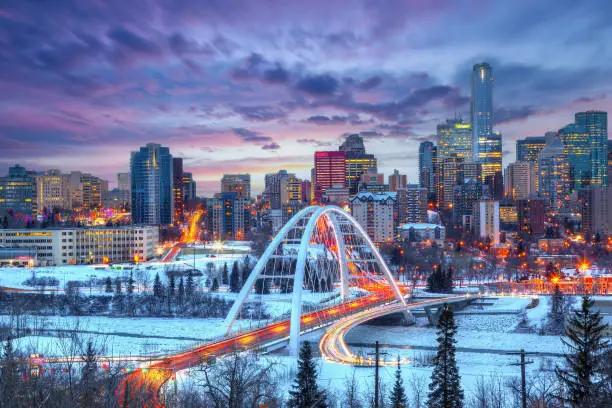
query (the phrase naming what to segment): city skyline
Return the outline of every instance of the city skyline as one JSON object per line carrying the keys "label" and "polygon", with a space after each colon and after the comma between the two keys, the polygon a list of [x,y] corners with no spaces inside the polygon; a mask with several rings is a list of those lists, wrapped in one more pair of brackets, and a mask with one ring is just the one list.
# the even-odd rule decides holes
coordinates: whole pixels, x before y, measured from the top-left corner
{"label": "city skyline", "polygon": [[[379,159],[379,171],[389,176],[395,168],[410,175],[417,166],[419,141],[435,139],[436,125],[457,114],[469,121],[470,72],[474,63],[487,62],[494,68],[494,127],[503,133],[504,167],[514,159],[515,141],[528,136],[543,136],[547,130],[557,130],[571,122],[575,112],[597,109],[610,112],[610,46],[603,41],[612,27],[605,17],[611,5],[601,0],[596,7],[564,2],[493,4],[478,10],[478,21],[468,18],[476,3],[438,2],[424,6],[418,2],[387,2],[375,10],[366,2],[349,1],[338,4],[287,5],[269,10],[249,1],[229,2],[199,9],[186,2],[182,7],[166,8],[161,3],[147,7],[134,2],[106,8],[95,3],[84,9],[76,2],[67,1],[62,4],[32,6],[19,3],[0,6],[1,80],[4,97],[0,103],[0,174],[16,163],[33,170],[59,168],[64,172],[79,170],[111,180],[129,168],[129,153],[150,141],[169,147],[173,156],[185,158],[184,167],[195,175],[201,196],[217,192],[223,173],[251,173],[254,193],[263,191],[263,175],[283,169],[308,179],[315,150],[337,150],[344,134],[362,132],[367,150]],[[321,24],[328,13],[343,13],[344,18],[330,26]],[[557,28],[570,17],[572,30]]]}

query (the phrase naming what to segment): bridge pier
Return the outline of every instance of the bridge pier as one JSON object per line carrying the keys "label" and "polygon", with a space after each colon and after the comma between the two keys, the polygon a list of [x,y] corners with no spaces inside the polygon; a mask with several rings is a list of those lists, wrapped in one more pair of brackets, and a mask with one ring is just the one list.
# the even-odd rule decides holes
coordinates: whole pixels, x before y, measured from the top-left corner
{"label": "bridge pier", "polygon": [[406,322],[406,325],[409,326],[416,324],[416,319],[412,312],[409,310],[404,310],[403,312],[404,318]]}

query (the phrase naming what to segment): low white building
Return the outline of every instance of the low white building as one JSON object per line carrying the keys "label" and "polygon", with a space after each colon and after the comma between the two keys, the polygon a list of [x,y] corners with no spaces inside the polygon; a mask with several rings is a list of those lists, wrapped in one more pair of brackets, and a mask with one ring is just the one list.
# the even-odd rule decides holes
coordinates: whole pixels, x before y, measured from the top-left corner
{"label": "low white building", "polygon": [[445,233],[445,227],[442,225],[427,223],[407,223],[398,227],[398,231],[402,239],[413,241],[414,242],[435,241],[439,243],[444,242],[446,234]]}
{"label": "low white building", "polygon": [[126,262],[134,260],[147,260],[156,256],[156,249],[159,242],[159,228],[154,226],[124,226],[120,227],[64,228],[30,229],[0,229],[0,245],[15,248],[35,248],[38,265],[61,265],[87,263],[120,262]]}
{"label": "low white building", "polygon": [[360,224],[374,242],[388,242],[393,240],[394,236],[394,214],[396,199],[396,193],[392,192],[388,193],[374,193],[362,191],[350,199],[351,211],[352,215]]}

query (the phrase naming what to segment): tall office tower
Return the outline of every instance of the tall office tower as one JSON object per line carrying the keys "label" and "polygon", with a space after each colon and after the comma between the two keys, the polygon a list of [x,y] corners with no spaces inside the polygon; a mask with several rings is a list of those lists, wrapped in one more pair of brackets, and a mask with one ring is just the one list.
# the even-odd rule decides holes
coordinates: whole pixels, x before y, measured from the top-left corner
{"label": "tall office tower", "polygon": [[608,154],[607,152],[608,158],[608,163],[609,173],[607,174],[610,174],[610,168],[612,165],[612,140],[608,140]]}
{"label": "tall office tower", "polygon": [[172,165],[173,166],[172,173],[172,187],[173,195],[174,215],[173,222],[176,223],[180,222],[183,218],[184,209],[185,209],[184,203],[183,188],[183,158],[172,158]]}
{"label": "tall office tower", "polygon": [[117,189],[126,191],[125,190],[129,191],[130,187],[130,174],[129,172],[126,172],[122,173],[118,173],[117,176]]}
{"label": "tall office tower", "polygon": [[452,200],[452,216],[454,224],[460,224],[470,229],[473,223],[474,205],[481,197],[483,193],[482,172],[482,163],[469,162],[471,163],[460,163],[457,175],[456,184],[448,186],[452,189],[453,202]]}
{"label": "tall office tower", "polygon": [[599,185],[590,185],[582,188],[578,193],[581,203],[582,227],[582,231],[585,236],[591,237],[596,234],[604,235],[608,235],[611,226],[609,224],[609,195],[607,187]]}
{"label": "tall office tower", "polygon": [[401,189],[406,189],[407,182],[407,178],[406,175],[400,174],[398,170],[396,169],[395,168],[393,174],[388,176],[389,191],[397,191]]}
{"label": "tall office tower", "polygon": [[238,198],[242,198],[251,199],[251,178],[250,174],[224,174],[221,180],[221,192],[235,192]]}
{"label": "tall office tower", "polygon": [[427,208],[428,200],[428,193],[427,189],[415,184],[408,184],[402,189],[396,190],[396,199],[397,215],[396,226],[408,223],[428,223],[428,218]]}
{"label": "tall office tower", "polygon": [[346,177],[345,186],[349,189],[349,193],[352,195],[358,193],[360,176],[368,171],[369,168],[377,169],[377,159],[371,154],[367,154],[364,145],[363,138],[357,134],[348,135],[338,150],[345,153]]}
{"label": "tall office tower", "polygon": [[10,213],[15,215],[21,214],[28,219],[37,213],[36,198],[36,177],[34,172],[27,170],[19,164],[9,168],[8,176],[0,177],[0,216],[4,217]]}
{"label": "tall office tower", "polygon": [[335,186],[345,187],[346,179],[346,159],[345,152],[341,151],[321,151],[315,152],[314,159],[314,180],[315,184],[314,189],[314,199],[316,202],[320,202],[324,191]]}
{"label": "tall office tower", "polygon": [[520,235],[529,236],[545,233],[545,210],[546,204],[544,200],[540,199],[523,199],[518,201],[517,209],[518,231]]}
{"label": "tall office tower", "polygon": [[499,205],[499,201],[491,200],[480,200],[477,205],[478,211],[474,212],[476,217],[475,224],[480,238],[489,238],[493,244],[499,244],[499,228],[500,222]]}
{"label": "tall office tower", "polygon": [[196,183],[193,178],[192,172],[183,172],[183,196],[186,207],[190,207],[191,209],[191,205],[196,199]]}
{"label": "tall office tower", "polygon": [[70,180],[69,175],[65,175],[61,174],[60,170],[52,169],[36,176],[37,192],[37,209],[42,214],[45,210],[50,212],[55,209],[72,209],[72,200],[70,186]]}
{"label": "tall office tower", "polygon": [[462,183],[464,177],[463,172],[463,159],[452,155],[437,163],[436,170],[438,177],[438,190],[437,194],[438,204],[440,211],[452,212],[454,193],[454,186]]}
{"label": "tall office tower", "polygon": [[565,209],[568,205],[570,189],[569,184],[569,166],[565,154],[563,144],[558,136],[552,132],[547,135],[547,144],[540,154],[538,162],[538,194],[545,202],[549,211],[556,212]]}
{"label": "tall office tower", "polygon": [[514,200],[527,199],[527,198],[536,196],[536,182],[537,176],[535,163],[530,161],[517,161],[508,165],[505,174],[505,196]]}
{"label": "tall office tower", "polygon": [[463,158],[465,162],[473,161],[472,125],[463,123],[463,119],[454,119],[447,119],[445,123],[437,125],[437,155],[440,161],[454,154],[458,157]]}
{"label": "tall office tower", "polygon": [[502,173],[502,135],[498,132],[493,132],[485,141],[481,148],[478,161],[483,164],[483,178],[489,176],[493,176],[498,172]]}
{"label": "tall office tower", "polygon": [[608,186],[607,157],[608,138],[607,123],[607,112],[599,111],[580,112],[575,114],[575,123],[584,128],[589,137],[591,173],[591,184]]}
{"label": "tall office tower", "polygon": [[493,76],[491,67],[487,62],[473,65],[473,71],[471,77],[471,116],[472,132],[473,154],[474,160],[483,162],[487,150],[485,146],[488,138],[493,134],[493,104],[492,100],[493,86]]}
{"label": "tall office tower", "polygon": [[527,161],[530,162],[537,162],[537,159],[541,151],[544,147],[546,143],[546,137],[535,136],[537,137],[527,137],[516,141],[516,161],[519,162]]}
{"label": "tall office tower", "polygon": [[[559,134],[564,146],[564,150],[569,166],[569,171],[570,191],[574,191],[580,188],[584,185],[589,185],[592,179],[591,168],[591,147],[589,143],[589,136],[584,126],[582,126],[576,123],[572,123],[560,129]],[[555,132],[546,132],[550,134]]]}
{"label": "tall office tower", "polygon": [[133,222],[137,224],[168,225],[172,223],[174,210],[173,189],[173,160],[168,148],[154,143],[150,143],[131,154],[130,169],[131,174],[132,216]]}
{"label": "tall office tower", "polygon": [[238,197],[236,192],[224,192],[219,194],[214,198],[207,200],[207,220],[208,228],[211,233],[214,240],[243,240],[250,227],[250,208],[248,199]]}
{"label": "tall office tower", "polygon": [[420,143],[419,150],[419,186],[427,189],[430,196],[436,194],[435,174],[437,158],[437,149],[432,142],[428,141]]}

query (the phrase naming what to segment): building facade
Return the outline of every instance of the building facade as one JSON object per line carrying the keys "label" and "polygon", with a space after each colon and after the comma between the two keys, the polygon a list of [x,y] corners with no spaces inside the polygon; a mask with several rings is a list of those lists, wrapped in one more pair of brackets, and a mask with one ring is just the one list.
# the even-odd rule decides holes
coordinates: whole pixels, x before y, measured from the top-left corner
{"label": "building facade", "polygon": [[437,155],[440,161],[452,155],[462,158],[465,162],[469,162],[473,160],[473,155],[472,128],[471,124],[463,123],[463,119],[447,119],[446,123],[437,125]]}
{"label": "building facade", "polygon": [[36,199],[38,211],[41,213],[46,210],[50,212],[55,209],[64,209],[68,210],[72,209],[72,199],[70,187],[70,180],[69,175],[63,175],[59,170],[53,169],[36,176]]}
{"label": "building facade", "polygon": [[407,183],[407,176],[399,173],[400,172],[396,169],[395,168],[393,174],[389,175],[388,178],[389,191],[397,191],[401,189],[406,189]]}
{"label": "building facade", "polygon": [[545,201],[541,199],[525,199],[517,201],[517,214],[518,230],[521,235],[528,236],[538,235],[544,233],[545,229]]}
{"label": "building facade", "polygon": [[316,202],[320,202],[324,191],[336,186],[346,187],[346,159],[345,152],[341,151],[320,151],[315,153],[314,158],[314,198]]}
{"label": "building facade", "polygon": [[9,168],[8,176],[0,177],[0,216],[4,217],[11,212],[15,216],[20,215],[26,219],[32,218],[37,212],[36,176],[34,172],[28,171],[23,167],[16,165]]}
{"label": "building facade", "polygon": [[472,128],[473,156],[475,160],[482,162],[485,157],[487,139],[493,134],[493,75],[491,66],[486,62],[474,65],[471,77],[471,120]]}
{"label": "building facade", "polygon": [[475,222],[475,226],[477,229],[478,235],[481,239],[485,238],[489,238],[492,244],[498,244],[499,242],[500,222],[499,201],[489,200],[482,200],[477,203],[478,212],[477,210],[475,214],[476,219]]}
{"label": "building facade", "polygon": [[221,180],[221,192],[235,192],[238,198],[251,199],[251,178],[250,174],[224,174]]}
{"label": "building facade", "polygon": [[548,134],[547,144],[540,154],[538,161],[538,196],[546,202],[548,210],[554,213],[563,210],[568,207],[570,190],[569,165],[565,157],[564,146],[557,134]]}
{"label": "building facade", "polygon": [[534,137],[528,137],[516,141],[516,161],[519,162],[527,161],[530,162],[537,162],[538,157],[541,151],[544,147],[546,143],[546,137],[536,136]]}
{"label": "building facade", "polygon": [[528,161],[510,163],[506,169],[505,180],[505,196],[514,200],[524,199],[535,196],[537,192],[536,187],[537,174],[536,169],[536,163]]}
{"label": "building facade", "polygon": [[173,166],[172,173],[172,182],[173,204],[174,208],[173,217],[173,223],[177,224],[182,221],[185,208],[184,202],[183,189],[183,158],[172,158],[172,165]]}
{"label": "building facade", "polygon": [[423,223],[428,221],[427,204],[428,206],[428,194],[427,189],[414,184],[406,185],[406,188],[395,191],[397,214],[397,220],[395,224],[396,226],[401,224],[410,223]]}
{"label": "building facade", "polygon": [[350,203],[352,216],[356,219],[374,242],[391,242],[394,238],[394,223],[395,201],[392,193],[382,194],[377,194],[366,192],[361,192],[350,198]]}
{"label": "building facade", "polygon": [[374,169],[375,173],[377,169],[377,159],[371,154],[367,154],[366,151],[363,139],[359,134],[350,134],[344,141],[339,148],[339,150],[345,153],[346,174],[345,185],[349,190],[350,195],[356,194],[359,190],[359,184],[361,175],[367,173],[369,169]]}
{"label": "building facade", "polygon": [[430,196],[437,194],[435,179],[435,175],[437,159],[437,149],[432,142],[427,141],[421,143],[419,147],[419,186],[427,189]]}
{"label": "building facade", "polygon": [[207,200],[207,207],[208,227],[212,240],[244,240],[246,233],[250,230],[251,216],[250,200],[238,197],[236,192],[225,192],[219,194],[214,198]]}

